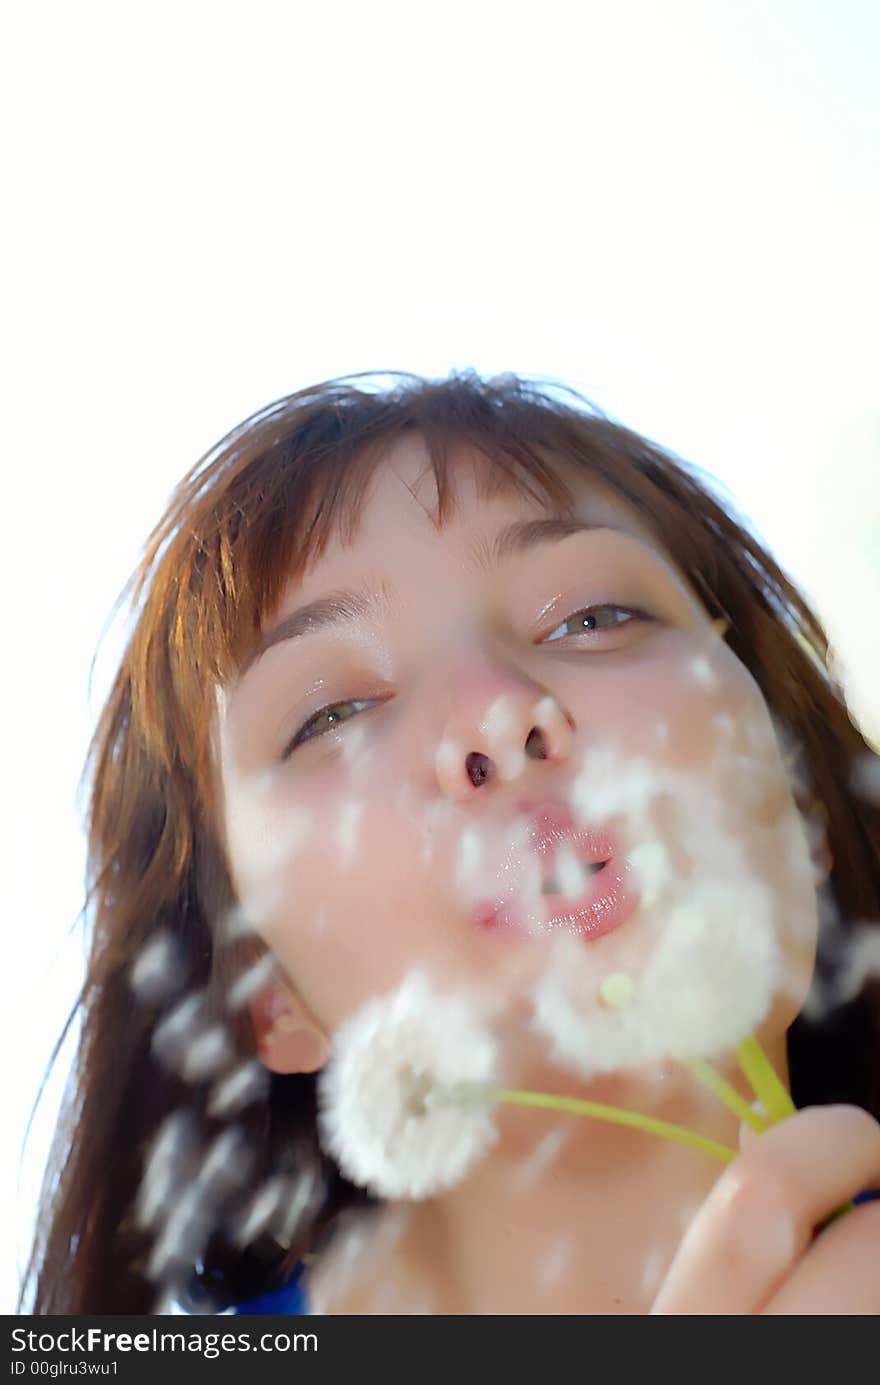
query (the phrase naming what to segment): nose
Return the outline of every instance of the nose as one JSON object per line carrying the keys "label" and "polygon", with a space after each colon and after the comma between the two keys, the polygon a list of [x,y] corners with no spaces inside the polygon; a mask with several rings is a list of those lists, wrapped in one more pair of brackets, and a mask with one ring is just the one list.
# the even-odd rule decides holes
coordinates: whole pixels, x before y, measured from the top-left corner
{"label": "nose", "polygon": [[548,760],[555,763],[565,762],[570,752],[575,726],[573,718],[552,693],[529,680],[488,672],[471,688],[450,719],[435,752],[435,768],[439,786],[445,795],[459,803],[474,794],[475,790],[490,782],[512,782],[522,776],[529,760]]}

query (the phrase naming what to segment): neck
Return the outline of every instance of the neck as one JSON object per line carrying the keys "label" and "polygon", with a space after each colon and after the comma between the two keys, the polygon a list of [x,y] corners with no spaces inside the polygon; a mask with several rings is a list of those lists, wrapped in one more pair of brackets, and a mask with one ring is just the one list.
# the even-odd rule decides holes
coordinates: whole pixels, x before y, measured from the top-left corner
{"label": "neck", "polygon": [[[502,1104],[498,1109],[498,1142],[472,1175],[449,1192],[427,1202],[386,1204],[378,1218],[378,1234],[365,1242],[357,1302],[329,1311],[456,1314],[647,1314],[690,1221],[727,1166],[708,1154],[650,1134],[594,1119]],[[740,1121],[680,1065],[667,1064],[649,1078],[639,1073],[580,1084],[556,1070],[530,1071],[518,1085],[623,1107],[679,1124],[738,1152]],[[763,1045],[779,1076],[789,1084],[784,1035]],[[748,1102],[753,1097],[734,1060],[713,1064]],[[372,1306],[367,1282],[380,1288],[383,1306]]]}

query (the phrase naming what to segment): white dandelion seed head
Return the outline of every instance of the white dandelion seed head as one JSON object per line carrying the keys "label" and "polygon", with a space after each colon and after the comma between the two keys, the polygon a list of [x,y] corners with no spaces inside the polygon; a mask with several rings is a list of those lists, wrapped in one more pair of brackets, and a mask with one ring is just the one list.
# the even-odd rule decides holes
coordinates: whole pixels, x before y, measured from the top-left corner
{"label": "white dandelion seed head", "polygon": [[[749,871],[741,841],[723,825],[723,802],[701,777],[653,769],[639,762],[622,773],[618,755],[603,748],[593,760],[594,771],[581,802],[627,816],[628,830],[647,834],[641,847],[632,848],[635,872],[648,887],[638,928],[606,935],[587,944],[566,932],[553,938],[548,964],[534,988],[532,1027],[548,1041],[554,1061],[584,1077],[665,1061],[719,1057],[754,1030],[765,1017],[784,973],[777,933],[777,904],[771,888]],[[650,826],[651,789],[675,810],[675,833],[692,868],[686,880],[674,876]],[[802,835],[794,870],[811,869]],[[652,912],[662,888],[663,908]],[[798,849],[797,837],[791,837],[791,851]],[[631,795],[633,808],[627,811],[627,795]]]}
{"label": "white dandelion seed head", "polygon": [[416,968],[391,995],[371,999],[343,1024],[333,1037],[330,1059],[319,1075],[319,1130],[323,1146],[351,1180],[381,1197],[422,1199],[455,1185],[473,1168],[497,1137],[491,1107],[477,1102],[464,1105],[448,1104],[436,1097],[460,1082],[489,1083],[495,1080],[499,1047],[481,1017],[475,995],[468,993],[435,994],[423,968]]}

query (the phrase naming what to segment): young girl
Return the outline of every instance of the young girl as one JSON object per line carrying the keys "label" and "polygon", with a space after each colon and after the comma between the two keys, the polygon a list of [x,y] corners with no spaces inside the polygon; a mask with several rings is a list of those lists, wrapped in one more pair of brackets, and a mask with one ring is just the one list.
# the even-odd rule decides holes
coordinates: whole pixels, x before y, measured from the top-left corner
{"label": "young girl", "polygon": [[[93,929],[76,1071],[47,1171],[42,1215],[21,1298],[37,1314],[263,1311],[342,1313],[877,1313],[880,1304],[880,1094],[880,992],[870,953],[880,938],[880,795],[874,759],[827,668],[827,640],[816,617],[771,557],[690,468],[583,404],[509,374],[486,382],[469,371],[438,382],[400,374],[384,388],[351,376],[300,391],[245,421],[182,480],[132,582],[137,621],[90,750],[89,893]],[[352,1081],[343,1068],[375,1015],[403,1014],[403,1040],[436,1013],[441,1061],[464,1078],[488,1054],[505,1085],[637,1111],[698,1134],[728,1158],[603,1119],[498,1100],[479,1152],[453,1140],[411,1163],[377,1160],[354,1126],[397,1061],[393,1026]],[[800,1111],[756,1133],[729,1102],[754,1100],[733,1047],[750,1028]],[[705,1033],[727,1102],[678,1051]],[[441,1009],[458,996],[476,996],[472,1008]]]}

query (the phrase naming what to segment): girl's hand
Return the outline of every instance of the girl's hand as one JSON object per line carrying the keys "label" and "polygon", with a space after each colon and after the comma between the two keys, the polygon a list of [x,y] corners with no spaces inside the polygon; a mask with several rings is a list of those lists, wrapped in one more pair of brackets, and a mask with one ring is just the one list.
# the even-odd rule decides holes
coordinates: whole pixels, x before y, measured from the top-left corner
{"label": "girl's hand", "polygon": [[880,1186],[880,1124],[864,1110],[847,1104],[806,1108],[756,1136],[749,1131],[741,1153],[725,1170],[686,1233],[652,1307],[651,1314],[696,1315],[880,1315],[880,1202],[860,1203],[817,1234],[814,1228],[861,1191]]}

